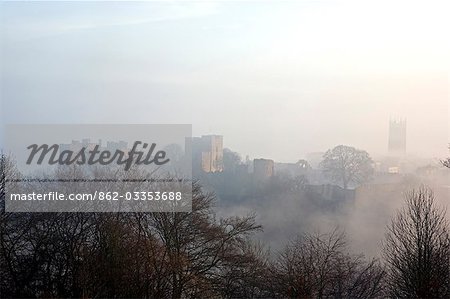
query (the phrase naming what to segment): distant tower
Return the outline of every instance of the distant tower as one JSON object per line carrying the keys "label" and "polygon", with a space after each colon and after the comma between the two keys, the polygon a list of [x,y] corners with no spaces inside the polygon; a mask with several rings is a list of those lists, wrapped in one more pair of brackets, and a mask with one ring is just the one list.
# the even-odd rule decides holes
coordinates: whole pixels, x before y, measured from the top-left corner
{"label": "distant tower", "polygon": [[397,120],[390,119],[389,130],[388,150],[389,154],[396,155],[402,155],[406,153],[406,120],[401,119]]}
{"label": "distant tower", "polygon": [[223,171],[223,136],[217,135],[205,135],[198,137],[186,138],[185,142],[185,146],[188,152],[192,153],[193,160],[193,164],[201,168],[205,172],[211,173]]}

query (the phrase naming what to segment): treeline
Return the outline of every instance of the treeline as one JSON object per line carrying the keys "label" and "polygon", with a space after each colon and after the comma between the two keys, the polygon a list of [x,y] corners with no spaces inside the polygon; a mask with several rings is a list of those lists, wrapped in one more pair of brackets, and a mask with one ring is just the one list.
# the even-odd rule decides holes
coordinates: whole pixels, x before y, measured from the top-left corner
{"label": "treeline", "polygon": [[[388,228],[383,250],[383,261],[370,260],[350,252],[344,234],[338,230],[324,234],[302,234],[278,252],[269,252],[263,245],[255,242],[255,236],[262,228],[256,223],[254,215],[219,219],[215,215],[213,194],[205,193],[199,184],[193,183],[192,212],[184,213],[8,213],[2,212],[0,216],[0,297],[53,298],[71,297],[76,298],[307,298],[371,298],[384,297],[407,298],[448,298],[450,294],[449,279],[450,245],[445,211],[435,205],[432,192],[424,188],[408,194],[405,210],[400,211]],[[5,172],[13,165],[3,156],[0,161],[0,197],[4,202]]]}
{"label": "treeline", "polygon": [[347,254],[344,237],[336,232],[329,235],[305,236],[288,245],[272,262],[268,253],[260,246],[253,243],[249,237],[262,228],[255,223],[254,216],[216,220],[212,208],[213,196],[202,192],[197,183],[194,187],[193,211],[189,213],[106,213],[102,214],[86,213],[31,213],[21,214],[3,213],[1,219],[1,285],[2,297],[34,297],[167,298],[270,298],[281,297],[351,297],[366,298],[380,294],[383,271],[377,262],[366,263],[361,257]]}

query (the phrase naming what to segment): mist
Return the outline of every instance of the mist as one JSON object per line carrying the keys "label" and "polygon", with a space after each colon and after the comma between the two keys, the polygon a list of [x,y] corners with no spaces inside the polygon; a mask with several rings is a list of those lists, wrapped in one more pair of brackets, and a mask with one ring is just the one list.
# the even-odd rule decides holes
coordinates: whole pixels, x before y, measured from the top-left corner
{"label": "mist", "polygon": [[443,7],[444,3],[396,2],[361,3],[350,1],[310,2],[283,2],[133,3],[59,3],[1,2],[2,95],[1,124],[16,123],[193,123],[193,135],[222,134],[227,146],[245,156],[270,158],[282,162],[294,162],[312,152],[323,152],[337,144],[346,144],[367,150],[373,156],[385,155],[387,148],[388,122],[391,117],[407,119],[407,152],[414,156],[440,158],[446,155],[449,138],[448,69],[448,41],[445,30],[449,25]]}
{"label": "mist", "polygon": [[[291,2],[125,3],[61,3],[1,2],[1,46],[2,64],[1,125],[16,123],[193,123],[193,135],[219,134],[224,136],[224,144],[244,157],[273,159],[277,162],[295,162],[314,152],[322,153],[339,143],[366,150],[376,160],[382,160],[387,154],[390,118],[401,118],[407,121],[406,148],[410,160],[428,159],[434,163],[446,156],[449,139],[448,60],[448,39],[444,39],[449,24],[441,3],[397,2],[360,3],[344,1],[312,2]],[[344,226],[359,244],[364,252],[370,250],[381,236],[386,221],[402,200],[401,195],[407,188],[399,185],[394,194],[381,194],[379,199],[359,192],[353,203],[330,211],[290,194],[281,193],[263,202],[224,204],[222,213],[231,214],[253,209],[266,227],[264,239],[286,241],[300,228],[305,230],[337,225]]]}
{"label": "mist", "polygon": [[[0,1],[0,290],[6,297],[105,298],[446,298],[450,297],[450,215],[448,211],[450,195],[450,129],[448,12],[450,7],[446,1],[326,1],[73,1]],[[157,130],[164,142],[161,151],[169,169],[167,176],[143,170],[140,164],[120,172],[103,160],[103,170],[84,165],[84,159],[55,167],[52,173],[26,172],[18,167],[22,147],[10,150],[4,139],[16,139],[21,146],[33,138],[43,142],[36,124],[56,124],[47,136],[62,135],[61,148],[68,152],[102,148],[107,155],[114,151],[133,162],[132,142],[155,146],[154,140],[145,143]],[[84,213],[66,213],[43,206],[44,213],[16,213],[6,208],[10,183],[24,183],[25,188],[14,186],[25,199],[28,191],[49,192],[41,183],[74,182],[75,189],[95,199],[100,185],[106,203],[112,190],[118,197],[132,181],[138,191],[126,193],[152,197],[141,206],[163,203],[167,210],[130,210],[123,214],[101,209]],[[119,132],[116,125],[103,139],[77,135],[60,124],[149,124],[140,134]],[[186,124],[174,144],[170,134],[151,124]],[[27,134],[5,134],[9,124],[32,124],[22,130]],[[153,193],[164,185],[146,183],[166,180],[175,183]],[[172,190],[178,184],[188,188]]]}

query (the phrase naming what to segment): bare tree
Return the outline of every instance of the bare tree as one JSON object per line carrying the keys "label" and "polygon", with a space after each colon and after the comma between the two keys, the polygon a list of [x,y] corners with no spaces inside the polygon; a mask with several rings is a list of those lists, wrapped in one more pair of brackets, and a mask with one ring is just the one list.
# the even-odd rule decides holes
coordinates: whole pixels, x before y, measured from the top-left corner
{"label": "bare tree", "polygon": [[[203,192],[196,182],[193,186],[192,212],[148,213],[0,213],[0,290],[2,297],[54,297],[139,298],[224,297],[255,292],[248,277],[244,281],[228,276],[239,268],[247,273],[256,273],[257,254],[249,248],[249,236],[260,229],[253,216],[216,219],[213,206],[214,196]],[[4,201],[4,179],[13,169],[13,163],[2,157],[0,172],[2,201]],[[234,279],[230,289],[222,288],[226,277]],[[56,175],[65,176],[65,172],[61,169]],[[82,176],[82,172],[76,174]]]}
{"label": "bare tree", "polygon": [[224,298],[275,298],[272,287],[273,282],[270,278],[269,263],[269,253],[262,244],[249,242],[243,242],[240,246],[242,254],[236,256],[225,265],[217,279],[218,293]]}
{"label": "bare tree", "polygon": [[247,217],[235,217],[216,220],[213,210],[214,195],[201,192],[201,188],[196,182],[193,186],[192,213],[152,213],[150,226],[154,228],[154,234],[163,245],[165,255],[170,266],[170,288],[169,293],[172,298],[189,297],[210,297],[214,295],[215,284],[230,264],[244,261],[245,252],[241,246],[249,235],[260,230],[260,226],[256,224],[254,214]]}
{"label": "bare tree", "polygon": [[10,155],[7,155],[2,152],[0,152],[0,211],[4,211],[5,198],[4,198],[6,190],[6,182],[7,180],[11,180],[20,179],[20,173],[17,168],[13,159]]}
{"label": "bare tree", "polygon": [[361,255],[353,255],[348,252],[344,234],[336,230],[328,234],[306,234],[291,242],[280,254],[273,266],[274,280],[276,287],[276,297],[300,298],[370,298],[377,297],[382,295],[384,271],[375,259],[367,263]]}
{"label": "bare tree", "polygon": [[[442,160],[442,163],[445,167],[450,168],[450,157],[444,160]],[[449,149],[450,151],[450,147],[449,145]]]}
{"label": "bare tree", "polygon": [[399,211],[388,228],[384,245],[384,255],[388,271],[388,283],[390,295],[397,298],[450,298],[450,240],[445,210],[436,206],[433,193],[429,188],[421,187],[420,189],[411,191],[406,195],[406,207]]}
{"label": "bare tree", "polygon": [[368,179],[373,174],[372,161],[367,151],[359,150],[353,147],[343,145],[339,145],[327,151],[324,155],[323,160],[320,165],[326,175],[336,182],[342,183],[343,188],[347,189],[349,183],[361,183]]}

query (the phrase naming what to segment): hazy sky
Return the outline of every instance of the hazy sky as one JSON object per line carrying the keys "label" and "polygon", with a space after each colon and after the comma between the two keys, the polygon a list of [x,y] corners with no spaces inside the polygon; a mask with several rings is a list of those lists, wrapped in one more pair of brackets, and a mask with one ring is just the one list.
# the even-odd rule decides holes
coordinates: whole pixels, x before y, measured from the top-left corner
{"label": "hazy sky", "polygon": [[323,151],[337,144],[347,144],[366,149],[373,154],[386,153],[389,117],[407,118],[407,152],[436,157],[446,155],[449,139],[449,38],[449,5],[444,1],[287,1],[203,2],[167,1],[161,2],[1,2],[1,123],[193,123],[194,135],[215,133],[224,135],[225,146],[252,157],[265,157],[283,161],[296,161],[308,152]]}

